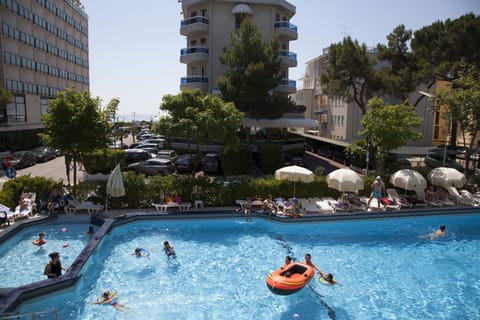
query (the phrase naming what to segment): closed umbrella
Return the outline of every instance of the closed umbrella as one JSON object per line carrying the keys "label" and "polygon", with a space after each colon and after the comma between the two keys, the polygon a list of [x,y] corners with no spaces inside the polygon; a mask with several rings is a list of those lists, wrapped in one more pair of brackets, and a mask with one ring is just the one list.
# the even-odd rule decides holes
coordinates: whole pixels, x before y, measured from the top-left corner
{"label": "closed umbrella", "polygon": [[306,168],[294,165],[290,166],[284,167],[275,171],[275,179],[280,180],[285,180],[294,182],[294,190],[293,195],[295,198],[295,182],[301,182],[308,183],[314,181],[314,173]]}
{"label": "closed umbrella", "polygon": [[406,190],[425,190],[427,187],[427,180],[417,171],[409,169],[403,169],[397,171],[391,175],[390,179],[390,183],[396,187]]}
{"label": "closed umbrella", "polygon": [[446,188],[453,186],[457,188],[463,187],[466,182],[466,176],[461,172],[456,169],[448,167],[439,167],[429,171],[428,178],[432,185],[441,187]]}
{"label": "closed umbrella", "polygon": [[[107,197],[108,199],[109,194],[112,197],[120,197],[125,195],[125,190],[123,180],[123,175],[119,163],[115,168],[110,175],[106,186],[107,192]],[[106,198],[106,204],[105,208],[107,213],[107,200]]]}
{"label": "closed umbrella", "polygon": [[364,188],[364,184],[362,178],[354,171],[350,169],[337,169],[327,175],[327,180],[328,187],[332,188],[341,192],[356,192]]}

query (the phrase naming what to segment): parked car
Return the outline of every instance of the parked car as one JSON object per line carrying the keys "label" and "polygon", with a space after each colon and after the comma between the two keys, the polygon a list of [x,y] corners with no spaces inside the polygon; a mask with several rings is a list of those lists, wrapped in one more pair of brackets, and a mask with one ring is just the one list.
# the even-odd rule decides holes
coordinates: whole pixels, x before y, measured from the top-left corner
{"label": "parked car", "polygon": [[142,173],[146,175],[167,175],[175,173],[175,168],[173,164],[170,160],[164,159],[157,159],[153,158],[155,159],[151,159],[144,161],[135,163],[128,165],[127,170],[136,172],[138,174]]}
{"label": "parked car", "polygon": [[130,164],[138,162],[145,161],[152,158],[152,157],[151,153],[146,150],[142,149],[129,149],[125,150],[125,164],[128,166]]}
{"label": "parked car", "polygon": [[[464,171],[464,170],[463,166],[455,161],[455,157],[449,156],[447,153],[446,155],[441,153],[434,152],[430,152],[424,159],[425,164],[430,167],[434,168],[439,167],[444,167],[442,166],[454,168],[462,172]],[[444,161],[444,157],[446,157],[445,162]]]}
{"label": "parked car", "polygon": [[39,147],[32,150],[36,155],[36,162],[45,162],[56,158],[56,151],[53,149],[49,147]]}
{"label": "parked car", "polygon": [[147,138],[149,139],[142,140],[142,143],[154,144],[158,144],[157,145],[159,149],[163,148],[165,143],[165,139],[161,138]]}
{"label": "parked car", "polygon": [[158,146],[155,144],[141,144],[137,146],[136,149],[142,149],[147,151],[151,153],[153,157],[156,155],[159,150]]}
{"label": "parked car", "polygon": [[177,157],[176,151],[174,150],[161,150],[157,152],[156,158],[163,159],[168,159],[173,162],[175,162],[175,160]]}
{"label": "parked car", "polygon": [[120,141],[116,141],[116,142],[109,144],[108,147],[112,149],[127,149],[130,147],[128,146],[122,142]]}
{"label": "parked car", "polygon": [[11,166],[15,168],[16,169],[20,169],[28,167],[36,164],[36,155],[34,152],[30,151],[18,151],[13,153],[12,154],[13,160],[11,160]]}
{"label": "parked car", "polygon": [[194,164],[193,157],[189,154],[185,154],[178,156],[175,160],[175,166],[177,171],[180,172],[192,172],[194,168]]}
{"label": "parked car", "polygon": [[207,153],[202,160],[202,170],[206,173],[210,173],[214,174],[223,173],[223,171],[221,163],[220,155],[216,153]]}

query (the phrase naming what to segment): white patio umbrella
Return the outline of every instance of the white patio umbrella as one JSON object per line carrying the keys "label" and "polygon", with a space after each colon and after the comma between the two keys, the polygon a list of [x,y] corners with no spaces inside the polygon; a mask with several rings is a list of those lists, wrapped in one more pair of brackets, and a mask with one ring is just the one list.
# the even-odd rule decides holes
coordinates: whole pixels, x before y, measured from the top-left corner
{"label": "white patio umbrella", "polygon": [[105,210],[107,213],[107,204],[108,196],[115,197],[120,197],[125,195],[125,190],[123,180],[123,174],[120,167],[120,164],[118,164],[111,173],[107,182],[106,189],[107,189],[106,196],[107,194],[106,201]]}
{"label": "white patio umbrella", "polygon": [[284,167],[275,171],[275,179],[280,180],[285,180],[294,182],[294,190],[293,195],[295,198],[295,182],[301,182],[308,183],[314,181],[314,173],[306,168],[294,165],[290,166]]}
{"label": "white patio umbrella", "polygon": [[461,172],[456,169],[448,167],[437,167],[429,172],[428,179],[431,183],[433,185],[442,187],[447,188],[451,186],[455,186],[457,188],[461,188],[466,182],[466,176]]}
{"label": "white patio umbrella", "polygon": [[355,192],[364,188],[364,184],[362,178],[354,171],[350,169],[338,169],[328,174],[326,180],[329,187],[337,190],[341,192]]}
{"label": "white patio umbrella", "polygon": [[417,171],[409,169],[401,169],[392,174],[390,178],[390,183],[396,187],[406,190],[425,190],[427,187],[427,180]]}

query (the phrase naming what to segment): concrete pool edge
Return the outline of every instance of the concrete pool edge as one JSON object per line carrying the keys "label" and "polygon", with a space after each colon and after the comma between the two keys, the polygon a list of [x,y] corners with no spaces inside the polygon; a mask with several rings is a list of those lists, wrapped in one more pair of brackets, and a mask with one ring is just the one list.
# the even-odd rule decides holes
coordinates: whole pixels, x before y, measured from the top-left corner
{"label": "concrete pool edge", "polygon": [[[218,218],[235,218],[244,217],[243,213],[239,213],[229,209],[215,210],[211,209],[203,212],[194,211],[186,212],[174,212],[160,215],[152,212],[138,212],[128,213],[129,209],[115,217],[106,217],[100,214],[84,217],[90,219],[90,223],[100,227],[70,267],[68,272],[58,279],[47,279],[19,287],[0,289],[0,315],[12,311],[23,302],[31,298],[35,298],[54,291],[67,288],[75,285],[81,277],[81,271],[105,235],[113,228],[130,222],[145,220],[172,220]],[[428,208],[391,211],[332,214],[314,215],[305,216],[301,218],[288,218],[270,217],[264,213],[254,213],[254,217],[276,222],[291,223],[332,221],[345,220],[414,217],[441,215],[448,215],[480,213],[480,207],[456,207],[454,208]],[[28,226],[54,221],[54,218],[44,218],[25,222],[18,226],[17,232]],[[0,243],[6,240],[1,240],[4,235],[3,231],[0,236]]]}

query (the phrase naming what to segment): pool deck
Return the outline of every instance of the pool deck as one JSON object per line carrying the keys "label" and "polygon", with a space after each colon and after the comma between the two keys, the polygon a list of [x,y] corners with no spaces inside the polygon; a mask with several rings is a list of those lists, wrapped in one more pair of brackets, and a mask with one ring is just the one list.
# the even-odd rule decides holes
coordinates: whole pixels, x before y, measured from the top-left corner
{"label": "pool deck", "polygon": [[[244,217],[243,212],[236,211],[234,207],[208,207],[202,209],[186,211],[173,210],[160,214],[153,209],[114,209],[94,215],[83,214],[72,216],[61,215],[57,218],[39,216],[15,223],[0,232],[0,244],[18,232],[33,225],[49,223],[58,219],[83,221],[100,227],[70,267],[67,273],[58,278],[52,279],[47,279],[15,288],[0,288],[0,315],[13,311],[21,303],[30,298],[39,296],[75,285],[81,276],[81,269],[102,240],[103,236],[116,226],[135,221],[156,219],[161,220],[170,220],[204,218],[235,218]],[[427,208],[422,208],[395,210],[389,211],[349,212],[322,214],[306,214],[302,217],[295,218],[291,217],[280,217],[262,212],[252,212],[252,218],[258,218],[285,223],[299,223],[344,220],[373,219],[428,216],[440,215],[480,213],[480,207],[457,207]]]}

